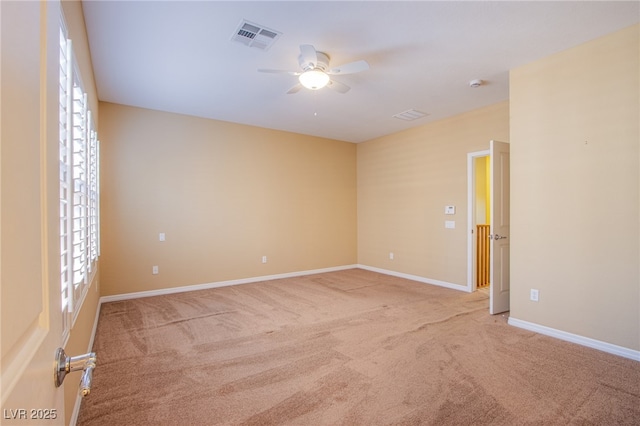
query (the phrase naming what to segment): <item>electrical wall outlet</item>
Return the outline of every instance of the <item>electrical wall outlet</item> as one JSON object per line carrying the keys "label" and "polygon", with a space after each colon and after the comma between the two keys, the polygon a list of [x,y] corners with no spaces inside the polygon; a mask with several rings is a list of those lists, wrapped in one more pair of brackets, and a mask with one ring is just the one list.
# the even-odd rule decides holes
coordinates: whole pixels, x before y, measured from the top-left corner
{"label": "electrical wall outlet", "polygon": [[159,241],[163,242],[164,241],[166,240],[166,236],[165,233],[161,232],[160,234],[159,232]]}
{"label": "electrical wall outlet", "polygon": [[394,253],[392,252],[389,253],[389,258],[390,260],[394,260]]}
{"label": "electrical wall outlet", "polygon": [[157,275],[155,274],[159,274],[159,267],[157,265],[153,265],[155,266],[152,266],[152,274]]}
{"label": "electrical wall outlet", "polygon": [[262,256],[262,261],[263,265],[265,263],[267,263],[267,256]]}
{"label": "electrical wall outlet", "polygon": [[539,290],[537,289],[531,289],[530,292],[530,300],[533,301],[538,302],[539,300]]}

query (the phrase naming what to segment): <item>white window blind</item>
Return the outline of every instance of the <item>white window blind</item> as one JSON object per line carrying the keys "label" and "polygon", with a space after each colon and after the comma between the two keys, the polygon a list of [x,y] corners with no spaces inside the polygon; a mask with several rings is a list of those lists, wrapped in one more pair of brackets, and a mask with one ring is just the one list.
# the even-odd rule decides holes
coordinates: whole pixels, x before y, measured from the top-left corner
{"label": "white window blind", "polygon": [[61,22],[60,37],[60,113],[59,117],[60,203],[61,290],[64,334],[65,341],[71,327],[77,316],[96,268],[96,264],[99,254],[99,143],[88,102],[73,55],[72,42],[66,38],[65,24]]}
{"label": "white window blind", "polygon": [[88,213],[89,227],[88,231],[89,243],[88,250],[89,272],[95,271],[95,264],[99,255],[99,159],[99,143],[91,115],[91,111],[89,111],[88,160]]}
{"label": "white window blind", "polygon": [[73,95],[72,146],[73,192],[72,227],[73,240],[72,251],[72,258],[74,294],[73,301],[81,299],[84,284],[86,284],[88,279],[87,275],[88,265],[87,253],[88,241],[88,225],[87,158],[87,100],[78,79],[77,74],[74,73]]}
{"label": "white window blind", "polygon": [[71,173],[70,169],[71,159],[71,148],[68,142],[70,131],[70,118],[69,113],[71,102],[68,95],[71,91],[72,85],[70,76],[72,72],[71,51],[71,43],[67,39],[62,25],[60,29],[59,106],[59,144],[60,206],[60,230],[61,284],[63,335],[63,340],[67,339],[70,328],[70,317],[67,313],[71,311],[72,290],[71,263],[71,250],[70,213]]}

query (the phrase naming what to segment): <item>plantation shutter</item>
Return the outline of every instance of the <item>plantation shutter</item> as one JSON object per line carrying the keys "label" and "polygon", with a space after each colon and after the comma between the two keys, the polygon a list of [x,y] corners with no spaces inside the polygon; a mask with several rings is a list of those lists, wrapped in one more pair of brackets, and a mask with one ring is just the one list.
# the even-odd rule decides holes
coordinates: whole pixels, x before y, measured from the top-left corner
{"label": "plantation shutter", "polygon": [[73,56],[72,42],[66,36],[64,21],[61,21],[60,30],[59,126],[60,244],[60,282],[63,330],[63,341],[65,342],[76,319],[97,265],[99,252],[99,143],[91,112],[88,108],[88,99],[83,87]]}
{"label": "plantation shutter", "polygon": [[61,287],[63,334],[63,340],[67,338],[71,327],[69,313],[73,308],[72,285],[73,280],[71,267],[72,261],[72,235],[70,227],[71,208],[72,176],[71,168],[72,160],[71,140],[72,136],[72,119],[71,115],[72,101],[70,94],[73,88],[72,79],[71,41],[67,40],[62,26],[60,30],[59,103],[59,166],[60,192],[59,196],[60,210],[60,237]]}

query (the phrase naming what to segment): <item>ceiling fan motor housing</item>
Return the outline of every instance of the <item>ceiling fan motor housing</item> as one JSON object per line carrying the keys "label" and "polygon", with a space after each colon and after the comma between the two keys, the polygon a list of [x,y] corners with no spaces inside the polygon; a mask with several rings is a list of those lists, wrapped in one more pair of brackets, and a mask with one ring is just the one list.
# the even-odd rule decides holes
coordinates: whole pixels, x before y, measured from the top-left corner
{"label": "ceiling fan motor housing", "polygon": [[298,59],[300,67],[305,71],[307,71],[315,69],[320,70],[324,72],[328,71],[329,67],[329,57],[326,53],[317,51],[315,56],[317,57],[315,67],[313,63],[306,62],[303,55],[299,55]]}

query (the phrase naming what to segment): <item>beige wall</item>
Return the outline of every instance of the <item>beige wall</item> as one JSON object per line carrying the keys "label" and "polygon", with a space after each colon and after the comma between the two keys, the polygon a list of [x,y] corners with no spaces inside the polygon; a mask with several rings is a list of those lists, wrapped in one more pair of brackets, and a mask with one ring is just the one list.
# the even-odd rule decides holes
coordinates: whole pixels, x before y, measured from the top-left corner
{"label": "beige wall", "polygon": [[[639,32],[635,26],[511,71],[510,99],[511,113],[511,230],[511,313],[512,317],[636,350],[640,350],[639,199]],[[539,288],[540,298],[538,303],[529,301],[530,288]]]}
{"label": "beige wall", "polygon": [[[180,115],[105,103],[101,103],[101,215],[101,277],[102,295],[111,295],[349,265],[356,263],[356,148],[354,144]],[[166,242],[159,242],[159,232],[166,233]],[[153,265],[159,266],[159,275],[152,275]],[[267,256],[267,264],[261,262],[262,256]]]}
{"label": "beige wall", "polygon": [[[358,263],[365,265],[458,285],[467,286],[467,153],[489,149],[489,140],[509,141],[509,112],[508,101],[497,104],[406,131],[358,144]],[[444,208],[448,205],[456,205],[456,215],[444,216]],[[444,229],[444,220],[456,220],[456,229]],[[394,252],[394,260],[389,259],[389,252]]]}

